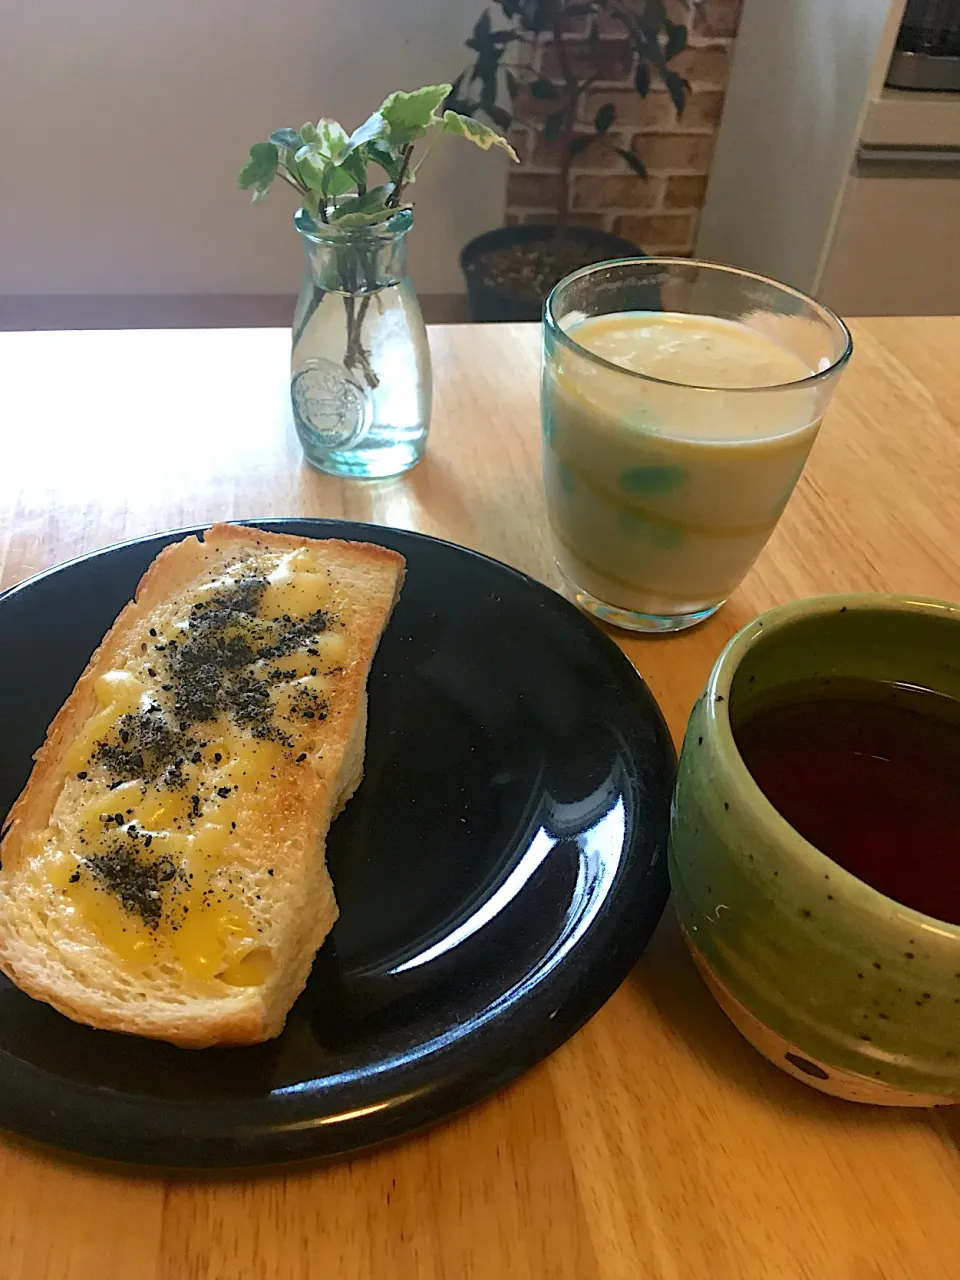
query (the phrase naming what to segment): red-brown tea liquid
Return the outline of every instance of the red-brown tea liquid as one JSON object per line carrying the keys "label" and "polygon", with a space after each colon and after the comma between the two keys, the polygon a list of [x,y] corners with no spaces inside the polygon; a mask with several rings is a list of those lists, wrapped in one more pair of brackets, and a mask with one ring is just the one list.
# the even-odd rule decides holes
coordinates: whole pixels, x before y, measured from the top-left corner
{"label": "red-brown tea liquid", "polygon": [[864,679],[839,679],[786,685],[772,701],[734,725],[734,736],[743,759],[761,789],[786,820],[813,845],[862,880],[900,902],[939,919],[960,924],[960,701],[916,686],[883,683]]}

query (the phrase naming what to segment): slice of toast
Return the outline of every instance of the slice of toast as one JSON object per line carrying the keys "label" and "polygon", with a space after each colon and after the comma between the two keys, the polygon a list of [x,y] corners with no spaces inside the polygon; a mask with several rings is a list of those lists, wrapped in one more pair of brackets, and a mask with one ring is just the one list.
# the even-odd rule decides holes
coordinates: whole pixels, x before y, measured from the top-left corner
{"label": "slice of toast", "polygon": [[404,573],[403,557],[378,545],[310,539],[217,524],[201,540],[190,536],[158,555],[53,722],[0,845],[0,967],[20,988],[78,1022],[195,1047],[256,1043],[278,1035],[338,911],[324,857],[328,826],[361,781],[365,740],[367,678],[378,642],[398,596]]}

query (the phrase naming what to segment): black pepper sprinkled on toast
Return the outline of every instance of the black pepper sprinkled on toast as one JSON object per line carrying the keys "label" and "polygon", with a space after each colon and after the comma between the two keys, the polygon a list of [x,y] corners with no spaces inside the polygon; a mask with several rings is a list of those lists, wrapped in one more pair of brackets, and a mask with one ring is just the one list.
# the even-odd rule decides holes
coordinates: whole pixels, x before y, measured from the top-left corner
{"label": "black pepper sprinkled on toast", "polygon": [[163,913],[163,898],[161,886],[174,880],[178,873],[178,867],[168,855],[152,860],[142,860],[132,848],[117,845],[114,849],[82,860],[81,865],[92,877],[97,886],[116,896],[127,911],[141,918],[144,924],[153,931],[159,927]]}
{"label": "black pepper sprinkled on toast", "polygon": [[141,778],[147,781],[156,781],[181,753],[183,746],[182,735],[163,717],[151,711],[127,714],[120,718],[118,725],[119,744],[104,740],[97,744],[91,757],[91,763],[104,765],[114,781],[121,782]]}
{"label": "black pepper sprinkled on toast", "polygon": [[[327,611],[317,610],[305,617],[261,616],[262,600],[269,584],[265,576],[246,572],[205,600],[193,603],[179,638],[159,637],[156,627],[149,630],[154,642],[146,673],[160,688],[142,709],[120,717],[112,733],[94,745],[87,768],[75,775],[81,782],[90,778],[90,767],[98,767],[108,789],[138,781],[144,790],[183,791],[192,783],[180,820],[167,821],[167,829],[180,831],[199,820],[208,805],[215,808],[232,796],[238,787],[222,785],[207,791],[200,776],[188,775],[189,765],[203,770],[205,741],[200,726],[222,717],[252,739],[273,742],[292,755],[297,731],[327,718],[329,704],[313,689],[297,683],[297,667],[275,665],[299,653],[319,657],[318,638],[339,621]],[[101,834],[69,880],[74,884],[88,875],[94,888],[113,895],[127,911],[154,931],[164,919],[175,931],[189,907],[176,899],[192,878],[174,856],[150,854],[154,836],[119,813],[102,815]],[[223,891],[210,887],[201,895],[204,907],[223,900]],[[275,686],[291,684],[291,696],[278,701],[272,696]],[[214,751],[211,763],[219,767],[224,756]],[[298,752],[295,762],[303,763],[307,753]]]}

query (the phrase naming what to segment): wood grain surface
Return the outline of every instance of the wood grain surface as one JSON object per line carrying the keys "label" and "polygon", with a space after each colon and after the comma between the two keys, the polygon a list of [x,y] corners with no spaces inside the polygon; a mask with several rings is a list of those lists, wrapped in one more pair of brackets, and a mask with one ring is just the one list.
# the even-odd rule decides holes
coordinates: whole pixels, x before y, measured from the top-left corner
{"label": "wood grain surface", "polygon": [[[951,1280],[960,1273],[960,1116],[955,1109],[926,1113],[863,1108],[822,1097],[776,1071],[744,1043],[709,998],[684,951],[669,912],[642,962],[601,1012],[552,1058],[492,1099],[434,1130],[373,1155],[309,1171],[205,1180],[114,1172],[0,1138],[0,1280],[438,1280],[456,1277],[604,1280]],[[427,460],[404,479],[372,484],[338,482],[302,465],[287,405],[288,331],[266,330],[0,334],[0,587],[79,553],[136,535],[213,519],[306,515],[345,517],[415,529],[464,543],[553,583],[539,476],[536,327],[463,327],[431,331],[436,383],[434,421]],[[724,610],[700,629],[668,639],[618,639],[657,695],[676,738],[723,642],[757,612],[799,596],[843,590],[890,590],[960,599],[960,319],[894,318],[854,323],[856,349],[800,486],[766,552]]]}

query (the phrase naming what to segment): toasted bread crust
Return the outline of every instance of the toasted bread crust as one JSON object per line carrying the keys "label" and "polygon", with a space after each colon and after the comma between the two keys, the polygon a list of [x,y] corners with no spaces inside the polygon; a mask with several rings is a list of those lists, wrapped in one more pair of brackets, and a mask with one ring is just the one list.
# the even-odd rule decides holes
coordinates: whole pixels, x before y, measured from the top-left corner
{"label": "toasted bread crust", "polygon": [[[133,600],[118,616],[48,730],[25,788],[8,815],[7,832],[0,849],[0,969],[29,995],[46,1001],[71,1018],[97,1027],[165,1039],[186,1047],[254,1043],[279,1034],[289,1009],[306,982],[316,951],[337,918],[337,909],[323,855],[328,824],[360,783],[364,748],[366,682],[372,658],[403,581],[404,561],[399,554],[374,544],[303,538],[218,523],[201,540],[191,536],[162,550],[141,579]],[[279,767],[271,811],[235,834],[242,857],[259,856],[277,864],[276,901],[270,903],[277,964],[273,977],[263,986],[238,988],[209,996],[172,1000],[108,990],[89,979],[91,964],[39,944],[35,933],[25,928],[23,895],[18,882],[31,857],[31,837],[46,830],[65,781],[64,757],[98,705],[94,682],[105,672],[123,665],[143,645],[154,611],[183,596],[217,569],[250,555],[285,553],[307,547],[346,584],[342,611],[351,643],[329,718],[322,728],[322,756],[316,768]],[[93,957],[109,969],[110,956]]]}

